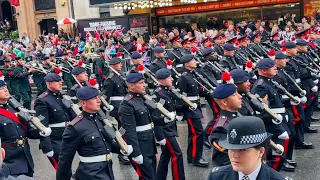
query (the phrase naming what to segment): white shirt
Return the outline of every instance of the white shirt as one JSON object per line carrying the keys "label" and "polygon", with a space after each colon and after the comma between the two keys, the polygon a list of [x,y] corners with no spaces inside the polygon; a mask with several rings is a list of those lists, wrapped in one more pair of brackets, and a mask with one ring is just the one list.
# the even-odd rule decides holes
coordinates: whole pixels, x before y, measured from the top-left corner
{"label": "white shirt", "polygon": [[[248,176],[250,180],[256,180],[257,177],[259,173],[261,168],[261,163],[259,167],[258,165],[258,167],[255,171],[248,175],[246,176]],[[242,177],[246,175],[241,172],[238,172],[239,180],[242,180]]]}

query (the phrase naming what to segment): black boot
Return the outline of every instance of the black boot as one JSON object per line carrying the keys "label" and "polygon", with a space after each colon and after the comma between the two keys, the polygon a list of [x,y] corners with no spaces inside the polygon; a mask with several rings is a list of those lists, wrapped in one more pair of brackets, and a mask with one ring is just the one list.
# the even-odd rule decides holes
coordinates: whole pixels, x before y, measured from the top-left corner
{"label": "black boot", "polygon": [[318,133],[318,129],[313,128],[309,127],[305,129],[304,132],[307,133]]}
{"label": "black boot", "polygon": [[282,166],[281,169],[281,170],[289,172],[291,172],[295,171],[295,167],[291,165],[287,162],[285,161]]}
{"label": "black boot", "polygon": [[193,160],[193,164],[194,166],[203,167],[208,167],[209,165],[209,163],[203,159],[201,158],[197,160],[195,159]]}
{"label": "black boot", "polygon": [[287,162],[291,165],[295,167],[297,166],[297,164],[294,160],[286,159]]}
{"label": "black boot", "polygon": [[302,142],[304,143],[299,143],[295,144],[295,149],[313,149],[313,145],[314,144],[310,143]]}

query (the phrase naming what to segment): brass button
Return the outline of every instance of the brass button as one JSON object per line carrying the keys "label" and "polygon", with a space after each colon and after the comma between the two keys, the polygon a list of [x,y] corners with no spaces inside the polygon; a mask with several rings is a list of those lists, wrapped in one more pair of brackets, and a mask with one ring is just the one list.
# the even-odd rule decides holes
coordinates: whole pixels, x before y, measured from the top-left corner
{"label": "brass button", "polygon": [[106,160],[109,161],[111,160],[111,155],[109,154],[106,155]]}

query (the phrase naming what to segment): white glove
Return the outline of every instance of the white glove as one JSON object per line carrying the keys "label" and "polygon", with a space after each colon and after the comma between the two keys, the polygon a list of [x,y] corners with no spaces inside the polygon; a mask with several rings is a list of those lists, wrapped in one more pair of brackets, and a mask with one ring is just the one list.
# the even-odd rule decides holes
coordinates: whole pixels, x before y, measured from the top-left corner
{"label": "white glove", "polygon": [[300,98],[296,96],[293,97],[299,102],[290,101],[291,105],[296,105],[300,104]]}
{"label": "white glove", "polygon": [[183,116],[176,116],[177,121],[182,121],[183,120]]}
{"label": "white glove", "polygon": [[253,78],[252,79],[256,80],[257,78],[257,76],[255,75],[251,77]]}
{"label": "white glove", "polygon": [[173,122],[175,120],[167,119],[165,116],[164,119],[165,124],[166,123]]}
{"label": "white glove", "polygon": [[131,159],[134,161],[138,164],[143,164],[143,156],[142,155],[138,155],[140,156],[134,157]]}
{"label": "white glove", "polygon": [[316,85],[317,84],[319,83],[319,79],[317,79],[313,81]]}
{"label": "white glove", "polygon": [[314,86],[311,90],[311,91],[316,92],[318,91],[318,86]]}
{"label": "white glove", "polygon": [[301,79],[299,78],[295,80],[297,84],[298,83],[301,83]]}
{"label": "white glove", "polygon": [[106,111],[111,112],[114,108],[114,106],[112,105],[110,105],[110,110],[107,109],[107,107],[103,106],[103,109]]}
{"label": "white glove", "polygon": [[304,96],[300,98],[300,102],[305,103],[307,102],[307,98]]}
{"label": "white glove", "polygon": [[50,151],[50,152],[44,154],[48,157],[52,157],[54,155],[54,151]]}
{"label": "white glove", "polygon": [[44,132],[39,132],[40,136],[46,137],[50,136],[50,135],[52,131],[50,127],[46,128],[45,128]]}
{"label": "white glove", "polygon": [[171,122],[172,121],[174,121],[176,117],[176,113],[174,112],[170,112],[169,114]]}
{"label": "white glove", "polygon": [[193,108],[196,109],[197,109],[197,104],[195,103],[193,103]]}
{"label": "white glove", "polygon": [[286,131],[277,137],[280,139],[285,139],[289,138],[289,136],[287,132],[288,131]]}
{"label": "white glove", "polygon": [[307,90],[301,90],[304,92],[299,94],[302,96],[305,96],[307,94],[306,91]]}
{"label": "white glove", "polygon": [[128,156],[133,152],[133,148],[132,145],[127,145],[128,148],[126,153],[125,151],[121,149],[120,151],[123,155]]}
{"label": "white glove", "polygon": [[287,115],[285,115],[285,119],[288,123],[289,119],[289,116]]}
{"label": "white glove", "polygon": [[277,148],[282,152],[282,154],[279,155],[282,155],[283,154],[284,150],[284,147],[280,144],[276,144]]}
{"label": "white glove", "polygon": [[166,139],[165,139],[158,141],[159,144],[163,146],[166,144]]}
{"label": "white glove", "polygon": [[281,124],[281,123],[283,119],[282,115],[278,114],[275,115],[277,116],[279,121],[277,121],[273,119],[272,120],[273,123],[277,125],[280,124]]}

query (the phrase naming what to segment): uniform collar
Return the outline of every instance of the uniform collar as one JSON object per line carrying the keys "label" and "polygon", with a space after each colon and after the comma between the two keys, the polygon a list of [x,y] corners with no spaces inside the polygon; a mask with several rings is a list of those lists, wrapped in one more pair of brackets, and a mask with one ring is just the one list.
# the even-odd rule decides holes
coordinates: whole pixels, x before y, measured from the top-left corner
{"label": "uniform collar", "polygon": [[140,94],[133,92],[128,92],[134,97],[142,97],[144,95]]}
{"label": "uniform collar", "polygon": [[95,119],[97,115],[96,113],[90,113],[83,111],[82,113],[85,118],[91,119]]}
{"label": "uniform collar", "polygon": [[261,76],[260,77],[260,78],[266,81],[270,82],[272,79],[267,77]]}
{"label": "uniform collar", "polygon": [[48,93],[52,95],[57,97],[61,95],[61,93],[59,92],[54,92],[48,89],[48,91],[47,89]]}
{"label": "uniform collar", "polygon": [[163,89],[168,90],[169,88],[169,87],[161,85],[159,87]]}
{"label": "uniform collar", "polygon": [[[248,175],[246,176],[248,176],[250,180],[256,180],[259,174],[261,167],[261,163],[259,167],[258,165],[258,168],[250,174]],[[244,176],[246,175],[241,172],[238,172],[239,178],[239,180],[242,180],[243,176]]]}
{"label": "uniform collar", "polygon": [[5,103],[7,104],[0,104],[0,108],[7,109],[9,108],[9,103]]}
{"label": "uniform collar", "polygon": [[220,114],[222,118],[222,116],[224,116],[236,118],[237,116],[237,112],[230,112],[225,110],[221,110]]}

